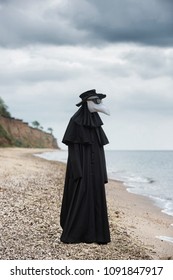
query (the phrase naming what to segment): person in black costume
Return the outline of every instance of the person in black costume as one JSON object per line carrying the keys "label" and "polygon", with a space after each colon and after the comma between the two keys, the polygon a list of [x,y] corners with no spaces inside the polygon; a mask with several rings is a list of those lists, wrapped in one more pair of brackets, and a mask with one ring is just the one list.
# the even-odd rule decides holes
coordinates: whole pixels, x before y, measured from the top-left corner
{"label": "person in black costume", "polygon": [[64,135],[62,142],[68,146],[68,157],[64,189],[60,218],[60,222],[62,229],[61,241],[65,243],[90,243],[107,244],[110,240],[110,235],[104,184],[108,182],[107,175],[105,158],[103,146],[109,143],[107,138],[102,128],[103,123],[97,111],[109,114],[101,100],[107,96],[98,92],[97,94],[95,89],[85,92],[80,95],[82,101],[76,105],[81,107],[71,118]]}

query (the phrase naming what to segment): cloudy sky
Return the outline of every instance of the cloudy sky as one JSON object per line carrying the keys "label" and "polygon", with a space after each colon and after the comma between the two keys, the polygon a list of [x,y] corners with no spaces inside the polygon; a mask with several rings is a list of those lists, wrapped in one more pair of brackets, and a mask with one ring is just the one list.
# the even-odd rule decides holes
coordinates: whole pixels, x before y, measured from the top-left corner
{"label": "cloudy sky", "polygon": [[103,101],[110,110],[112,116],[100,115],[104,123],[104,129],[111,143],[105,148],[112,149],[173,149],[173,19],[172,15],[173,7],[173,0],[66,0],[0,0],[0,95],[8,106],[12,116],[30,123],[37,120],[45,130],[51,126],[61,148],[65,148],[61,143],[64,132],[70,118],[78,108],[74,105],[80,101],[79,96],[82,92],[94,88],[99,92],[105,93],[108,97]]}

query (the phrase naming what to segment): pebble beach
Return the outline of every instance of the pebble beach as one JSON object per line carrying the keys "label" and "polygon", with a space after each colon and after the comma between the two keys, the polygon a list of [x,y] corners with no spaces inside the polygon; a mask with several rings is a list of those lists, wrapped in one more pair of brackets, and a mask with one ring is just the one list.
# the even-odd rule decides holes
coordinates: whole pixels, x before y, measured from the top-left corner
{"label": "pebble beach", "polygon": [[88,244],[65,244],[59,241],[62,230],[60,226],[59,221],[66,165],[60,162],[50,161],[34,156],[34,154],[50,151],[49,149],[1,148],[0,151],[0,260],[10,260],[14,259],[23,260],[49,260],[53,259],[60,260],[130,260],[173,259],[173,245],[156,237],[158,235],[171,235],[173,232],[173,218],[160,212],[158,208],[153,206],[150,201],[142,197],[127,192],[121,182],[111,181],[106,185],[106,190],[108,211],[111,236],[111,241],[108,245]]}

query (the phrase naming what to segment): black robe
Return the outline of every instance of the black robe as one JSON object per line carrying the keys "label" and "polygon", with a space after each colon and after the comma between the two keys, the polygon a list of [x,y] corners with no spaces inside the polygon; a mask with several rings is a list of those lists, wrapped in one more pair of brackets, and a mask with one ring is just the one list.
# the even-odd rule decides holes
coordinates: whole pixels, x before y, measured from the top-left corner
{"label": "black robe", "polygon": [[86,243],[90,243],[94,242],[102,244],[110,242],[110,236],[107,212],[105,189],[104,184],[108,183],[103,145],[107,144],[108,140],[101,126],[103,124],[98,114],[99,113],[90,113],[85,102],[71,119],[67,128],[62,142],[68,145],[68,157],[65,182],[60,219],[60,223],[63,230],[61,237],[61,241],[67,243],[78,243],[82,242]]}

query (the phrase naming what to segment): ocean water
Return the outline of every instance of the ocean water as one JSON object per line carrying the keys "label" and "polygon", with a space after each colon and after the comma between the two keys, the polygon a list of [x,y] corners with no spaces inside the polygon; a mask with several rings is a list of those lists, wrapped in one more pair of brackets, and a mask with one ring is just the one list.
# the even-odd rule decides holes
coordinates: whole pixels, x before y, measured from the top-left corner
{"label": "ocean water", "polygon": [[[143,195],[152,199],[153,203],[159,207],[160,207],[161,211],[169,215],[173,216],[173,151],[125,151],[105,150],[107,169],[109,179],[121,180],[128,191],[136,194]],[[62,150],[60,151],[50,152],[38,155],[49,160],[55,160],[65,162],[67,161],[68,152]],[[166,237],[162,236],[161,239],[168,241]],[[169,242],[173,242],[173,238],[169,238]]]}
{"label": "ocean water", "polygon": [[123,181],[124,184],[129,192],[147,196],[152,199],[154,204],[155,204],[162,209],[162,211],[169,215],[173,216],[173,151],[106,151],[106,156],[108,168],[108,175],[110,179],[117,179]]}

